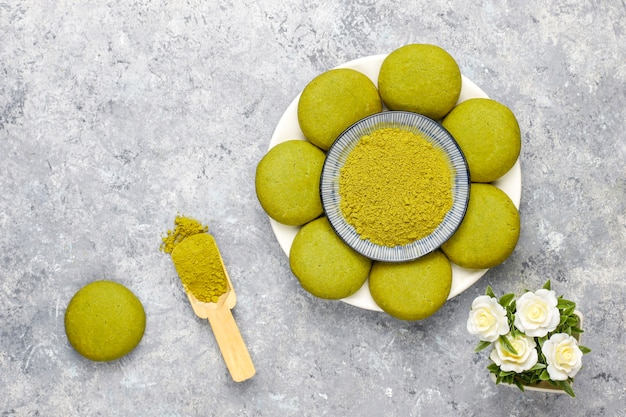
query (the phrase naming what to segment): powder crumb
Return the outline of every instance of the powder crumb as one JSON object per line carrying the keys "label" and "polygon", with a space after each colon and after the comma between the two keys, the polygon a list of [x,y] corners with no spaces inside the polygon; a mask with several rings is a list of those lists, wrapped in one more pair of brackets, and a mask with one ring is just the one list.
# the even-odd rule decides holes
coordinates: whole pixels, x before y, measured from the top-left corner
{"label": "powder crumb", "polygon": [[189,217],[180,216],[176,216],[174,223],[175,223],[174,229],[168,230],[166,235],[162,240],[160,248],[161,251],[171,254],[177,244],[184,240],[187,237],[200,233],[204,233],[208,232],[208,226],[204,225],[197,220]]}
{"label": "powder crumb", "polygon": [[220,297],[227,291],[228,287],[227,277],[215,239],[208,232],[208,226],[191,217],[177,216],[174,222],[175,226],[172,230],[168,230],[166,235],[162,240],[161,251],[170,254],[175,267],[184,288],[200,301],[207,303],[218,302]]}

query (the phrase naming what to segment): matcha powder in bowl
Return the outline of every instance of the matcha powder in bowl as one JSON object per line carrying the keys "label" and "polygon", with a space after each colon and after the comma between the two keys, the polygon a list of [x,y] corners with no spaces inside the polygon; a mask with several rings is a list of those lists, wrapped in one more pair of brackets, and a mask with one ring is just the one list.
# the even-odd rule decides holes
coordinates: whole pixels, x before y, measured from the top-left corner
{"label": "matcha powder in bowl", "polygon": [[323,169],[320,187],[323,204],[330,222],[339,236],[356,251],[374,260],[400,262],[416,259],[436,249],[454,233],[463,219],[468,204],[470,179],[466,161],[457,143],[448,132],[435,121],[419,114],[405,111],[386,111],[365,118],[353,125],[341,134],[329,150]]}
{"label": "matcha powder in bowl", "polygon": [[399,128],[382,128],[362,137],[350,154],[341,170],[339,179],[340,207],[348,223],[354,226],[360,237],[380,245],[391,246],[404,245],[426,237],[432,233],[443,220],[445,215],[452,207],[451,169],[444,153],[437,149],[424,136]]}

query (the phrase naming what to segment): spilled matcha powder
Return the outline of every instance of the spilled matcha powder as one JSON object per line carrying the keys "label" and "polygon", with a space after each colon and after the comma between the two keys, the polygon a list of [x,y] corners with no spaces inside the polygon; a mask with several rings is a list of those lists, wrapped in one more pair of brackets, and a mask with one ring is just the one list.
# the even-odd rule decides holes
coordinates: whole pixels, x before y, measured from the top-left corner
{"label": "spilled matcha powder", "polygon": [[192,218],[176,216],[174,229],[168,231],[166,235],[162,240],[161,251],[171,254],[172,260],[183,285],[187,291],[191,292],[200,302],[217,302],[220,296],[226,292],[229,287],[217,245],[213,237],[208,232],[208,226],[203,225],[198,221]]}
{"label": "spilled matcha powder", "polygon": [[348,223],[353,226],[362,239],[366,239],[376,244],[391,247],[408,244],[431,234],[443,220],[446,214],[452,207],[452,169],[443,151],[435,147],[423,137],[410,131],[398,128],[381,128],[368,135],[364,135],[350,153],[340,172],[339,181],[340,208]]}
{"label": "spilled matcha powder", "polygon": [[166,235],[162,240],[161,246],[160,248],[163,252],[171,254],[178,243],[182,242],[185,238],[195,234],[208,232],[208,226],[204,225],[195,219],[176,215],[174,223],[175,225],[174,229],[168,230]]}

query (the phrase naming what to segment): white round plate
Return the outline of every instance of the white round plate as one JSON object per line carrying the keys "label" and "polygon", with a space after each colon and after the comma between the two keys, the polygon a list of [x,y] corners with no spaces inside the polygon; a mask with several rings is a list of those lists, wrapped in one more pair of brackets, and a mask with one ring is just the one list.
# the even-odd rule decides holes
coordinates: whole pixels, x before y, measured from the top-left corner
{"label": "white round plate", "polygon": [[[269,144],[269,149],[278,144],[288,140],[307,140],[299,126],[297,114],[297,108],[300,95],[294,98],[283,114],[274,131]],[[454,297],[476,283],[489,269],[472,270],[464,268],[452,263],[452,285],[448,300]],[[492,184],[503,190],[511,199],[519,210],[521,195],[521,166],[519,158],[510,171]],[[336,68],[350,68],[361,72],[370,78],[376,86],[381,64],[387,55],[383,54],[360,58],[341,65]],[[284,253],[288,256],[294,238],[301,227],[288,226],[277,222],[270,218],[270,223],[274,233]],[[367,282],[354,294],[341,300],[346,303],[364,309],[376,311],[383,311],[372,299]],[[488,98],[486,93],[466,77],[462,75],[462,90],[457,104],[471,98]]]}

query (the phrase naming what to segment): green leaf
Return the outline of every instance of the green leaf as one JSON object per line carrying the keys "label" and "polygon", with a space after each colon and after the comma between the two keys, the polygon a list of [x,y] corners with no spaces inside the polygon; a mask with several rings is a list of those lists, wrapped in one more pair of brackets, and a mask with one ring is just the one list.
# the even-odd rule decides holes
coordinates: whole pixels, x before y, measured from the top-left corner
{"label": "green leaf", "polygon": [[569,395],[572,397],[575,397],[575,395],[570,383],[570,381],[557,381],[557,385],[561,388]]}
{"label": "green leaf", "polygon": [[541,382],[538,375],[535,373],[531,374],[524,383],[530,386],[530,385],[534,385],[540,382]]}
{"label": "green leaf", "polygon": [[571,329],[572,332],[575,333],[579,334],[584,332],[585,331],[575,326],[572,326]]}
{"label": "green leaf", "polygon": [[510,293],[503,296],[499,299],[499,304],[505,307],[507,307],[515,297],[516,296],[512,293]]}
{"label": "green leaf", "polygon": [[573,301],[571,301],[566,299],[560,298],[559,297],[557,304],[557,308],[560,309],[564,309],[573,306],[575,309],[576,305]]}
{"label": "green leaf", "polygon": [[515,373],[507,375],[506,375],[502,377],[502,382],[506,383],[507,384],[514,384],[515,380]]}
{"label": "green leaf", "polygon": [[548,372],[547,369],[544,369],[541,373],[539,377],[542,381],[545,381],[550,380],[550,377]]}
{"label": "green leaf", "polygon": [[534,365],[529,371],[536,371],[541,369],[545,369],[546,367],[546,365],[542,363],[538,363]]}
{"label": "green leaf", "polygon": [[[571,305],[564,308],[561,314],[561,315],[572,316],[576,308],[576,307],[575,303],[574,305]],[[573,316],[577,319],[578,321],[578,317],[577,316]]]}
{"label": "green leaf", "polygon": [[485,341],[480,341],[476,347],[474,351],[477,352],[479,352],[488,347],[493,343]]}
{"label": "green leaf", "polygon": [[514,300],[508,305],[508,309],[510,309],[511,313],[514,313],[516,309],[516,300]]}
{"label": "green leaf", "polygon": [[491,363],[491,364],[487,366],[487,368],[490,372],[495,374],[499,373],[500,369],[500,367],[496,364],[495,363]]}
{"label": "green leaf", "polygon": [[543,289],[550,290],[551,290],[551,284],[550,280],[547,280],[545,284],[543,285]]}
{"label": "green leaf", "polygon": [[494,293],[491,287],[492,286],[488,286],[486,290],[486,295],[493,298],[497,298]]}
{"label": "green leaf", "polygon": [[580,345],[579,344],[579,349],[581,350],[583,354],[586,354],[591,353],[591,349],[587,347]]}
{"label": "green leaf", "polygon": [[575,316],[570,316],[566,321],[566,322],[570,327],[575,326],[578,324],[578,318]]}
{"label": "green leaf", "polygon": [[538,338],[537,339],[539,346],[539,351],[541,351],[541,349],[546,340],[548,340],[548,335]]}
{"label": "green leaf", "polygon": [[507,337],[503,335],[501,335],[498,339],[503,348],[507,351],[512,354],[517,355],[518,353],[511,343],[509,341]]}

